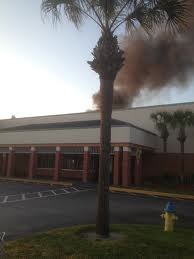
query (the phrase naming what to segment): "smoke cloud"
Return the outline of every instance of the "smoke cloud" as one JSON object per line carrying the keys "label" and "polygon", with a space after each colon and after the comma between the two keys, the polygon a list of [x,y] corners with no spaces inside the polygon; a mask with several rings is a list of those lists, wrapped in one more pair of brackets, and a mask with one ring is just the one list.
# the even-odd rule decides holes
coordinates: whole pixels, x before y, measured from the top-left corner
{"label": "smoke cloud", "polygon": [[[124,108],[132,105],[134,98],[138,96],[141,90],[146,88],[151,91],[154,90],[160,90],[166,87],[170,87],[170,83],[176,82],[177,87],[186,88],[187,82],[194,74],[194,22],[192,21],[187,32],[175,38],[170,37],[165,33],[161,33],[154,38],[146,38],[139,34],[132,38],[130,36],[124,37],[121,41],[121,47],[124,51],[125,60],[124,65],[118,74],[114,86],[113,108]],[[93,100],[98,109],[100,103],[100,97],[99,92],[93,95]]]}

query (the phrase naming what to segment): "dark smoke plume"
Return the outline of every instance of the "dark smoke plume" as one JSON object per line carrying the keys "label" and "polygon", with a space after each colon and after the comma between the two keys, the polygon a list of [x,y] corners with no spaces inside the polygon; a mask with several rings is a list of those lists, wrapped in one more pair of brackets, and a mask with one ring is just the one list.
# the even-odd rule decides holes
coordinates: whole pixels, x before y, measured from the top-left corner
{"label": "dark smoke plume", "polygon": [[[126,95],[128,95],[127,91],[126,93],[124,88],[122,91],[119,89],[114,89],[113,96],[113,105],[114,109],[120,108],[123,107],[127,107],[129,102],[129,98],[126,98]],[[94,104],[96,104],[98,109],[100,106],[100,92],[98,92],[93,95],[93,100]]]}
{"label": "dark smoke plume", "polygon": [[[176,82],[177,86],[181,88],[186,87],[186,83],[194,74],[194,22],[191,22],[189,30],[185,33],[176,38],[169,37],[169,35],[162,33],[155,38],[149,39],[144,37],[139,34],[136,38],[126,37],[121,40],[121,47],[124,51],[125,62],[124,65],[118,74],[114,86],[113,108],[122,108],[130,106],[133,102],[134,98],[138,96],[141,90],[145,88],[149,90],[160,90],[166,87],[169,87],[170,83]],[[100,97],[99,92],[93,95],[94,103],[98,108],[100,104]]]}

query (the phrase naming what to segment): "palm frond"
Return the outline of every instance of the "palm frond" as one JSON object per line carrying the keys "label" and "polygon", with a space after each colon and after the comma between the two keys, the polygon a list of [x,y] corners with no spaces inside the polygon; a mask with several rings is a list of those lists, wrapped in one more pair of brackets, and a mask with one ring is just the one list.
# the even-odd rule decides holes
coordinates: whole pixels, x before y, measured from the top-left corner
{"label": "palm frond", "polygon": [[154,28],[154,26],[165,26],[169,31],[174,32],[182,30],[187,26],[188,19],[189,15],[190,17],[189,10],[188,0],[148,0],[134,1],[133,10],[126,17],[125,25],[128,31],[134,25],[139,28],[140,26],[145,29],[146,32],[148,32]]}
{"label": "palm frond", "polygon": [[166,124],[170,122],[172,116],[171,113],[164,111],[160,111],[158,112],[152,113],[151,115],[151,119],[156,123],[164,123]]}
{"label": "palm frond", "polygon": [[168,129],[168,125],[169,125],[171,121],[171,116],[172,116],[169,112],[163,111],[159,111],[161,112],[156,112],[151,114],[150,116],[155,125],[156,128],[160,133],[161,138],[166,140],[168,138],[169,134]]}
{"label": "palm frond", "polygon": [[189,13],[188,0],[42,0],[42,12],[47,15],[52,15],[54,21],[61,20],[62,16],[64,16],[78,27],[82,22],[85,17],[89,17],[100,26],[102,30],[112,30],[113,32],[124,23],[128,31],[129,29],[142,27],[147,33],[153,29],[155,25],[158,26],[166,24],[166,26],[172,31],[177,31],[186,26]]}
{"label": "palm frond", "polygon": [[120,4],[119,5],[119,1],[115,0],[95,0],[97,1],[92,1],[96,3],[95,5],[96,7],[104,17],[105,19],[109,19],[109,20],[114,16],[117,9]]}
{"label": "palm frond", "polygon": [[171,124],[173,128],[179,128],[183,127],[184,128],[188,126],[193,126],[194,124],[194,113],[192,111],[188,110],[178,110],[176,111],[175,111],[172,117],[172,119]]}
{"label": "palm frond", "polygon": [[101,19],[104,26],[105,27],[109,27],[110,29],[111,25],[112,21],[113,21],[119,12],[122,8],[124,4],[123,2],[128,1],[132,1],[130,0],[90,0],[90,1],[88,0],[90,7],[92,4],[93,11],[95,10],[94,14],[99,16]]}
{"label": "palm frond", "polygon": [[67,19],[74,23],[77,28],[81,23],[84,15],[84,14],[82,10],[82,1],[72,0],[42,0],[41,11],[46,15],[50,15],[51,13],[54,22],[56,21],[60,21],[62,16],[63,15],[67,17]]}
{"label": "palm frond", "polygon": [[110,26],[111,22],[120,9],[123,5],[123,0],[42,0],[41,8],[43,13],[47,15],[52,15],[54,21],[60,20],[63,15],[72,22],[78,27],[81,23],[84,17],[89,17],[100,26],[102,30]]}
{"label": "palm frond", "polygon": [[161,10],[161,12],[163,12],[166,19],[166,27],[168,27],[172,32],[177,31],[179,31],[183,29],[187,26],[188,20],[187,20],[190,15],[191,17],[191,14],[189,12],[189,6],[188,1],[178,0],[164,0],[166,1],[160,0],[154,0],[152,4],[154,3],[154,7],[153,9],[157,10]]}

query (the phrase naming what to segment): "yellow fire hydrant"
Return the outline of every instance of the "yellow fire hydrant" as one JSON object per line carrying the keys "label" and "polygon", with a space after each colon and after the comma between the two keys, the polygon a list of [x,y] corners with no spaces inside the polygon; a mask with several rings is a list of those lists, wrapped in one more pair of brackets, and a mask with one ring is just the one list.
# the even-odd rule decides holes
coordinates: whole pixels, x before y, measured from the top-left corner
{"label": "yellow fire hydrant", "polygon": [[173,232],[174,228],[175,219],[176,220],[178,220],[178,218],[175,214],[175,208],[172,202],[168,202],[165,207],[164,212],[161,216],[164,220],[165,222],[164,227],[164,231],[169,232]]}

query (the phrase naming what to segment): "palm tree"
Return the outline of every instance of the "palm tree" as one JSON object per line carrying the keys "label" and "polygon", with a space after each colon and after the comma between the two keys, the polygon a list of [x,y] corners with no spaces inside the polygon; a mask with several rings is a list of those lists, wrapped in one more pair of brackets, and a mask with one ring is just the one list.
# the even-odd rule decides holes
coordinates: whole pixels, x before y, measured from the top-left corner
{"label": "palm tree", "polygon": [[76,27],[80,26],[85,18],[88,18],[98,25],[101,31],[101,36],[96,46],[93,51],[93,60],[88,62],[92,69],[99,75],[100,81],[100,95],[101,99],[100,110],[101,117],[100,140],[100,161],[99,170],[98,193],[97,209],[96,232],[99,236],[109,236],[109,200],[108,196],[109,190],[109,169],[111,145],[111,118],[112,110],[113,86],[116,75],[124,63],[123,52],[119,47],[116,34],[118,28],[125,26],[128,31],[136,26],[138,28],[143,27],[147,33],[155,26],[166,24],[171,31],[176,31],[185,26],[188,13],[187,0],[100,0],[42,0],[42,4],[41,8],[44,14],[51,14],[55,21],[60,21],[63,14],[69,20],[74,23]]}
{"label": "palm tree", "polygon": [[160,136],[163,141],[163,152],[166,153],[167,151],[167,142],[169,135],[168,124],[170,123],[171,119],[171,114],[168,114],[170,113],[164,111],[160,111],[160,112],[153,113],[151,114],[151,118],[155,124],[155,125],[157,129],[160,133]]}
{"label": "palm tree", "polygon": [[177,139],[180,143],[181,161],[181,175],[180,179],[183,184],[184,181],[184,159],[184,145],[187,137],[186,134],[186,128],[194,125],[194,114],[192,111],[188,110],[182,111],[184,110],[178,110],[173,113],[171,121],[171,125],[173,129],[178,129],[178,135]]}

